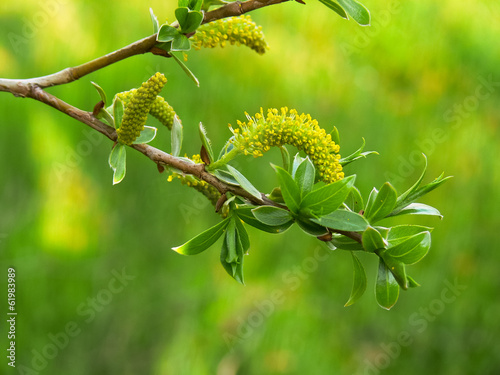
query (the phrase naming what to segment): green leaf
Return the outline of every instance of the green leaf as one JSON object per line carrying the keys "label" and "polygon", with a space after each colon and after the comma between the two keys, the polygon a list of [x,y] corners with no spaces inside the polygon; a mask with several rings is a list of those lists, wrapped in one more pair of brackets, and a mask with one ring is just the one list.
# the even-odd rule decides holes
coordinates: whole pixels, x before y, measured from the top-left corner
{"label": "green leaf", "polygon": [[115,123],[114,118],[108,111],[107,109],[101,108],[98,115],[97,114],[97,118],[101,119],[108,123],[109,126],[115,127]]}
{"label": "green leaf", "polygon": [[113,185],[120,183],[124,179],[126,172],[126,146],[118,142],[113,148],[110,153],[108,161],[110,166],[113,171]]}
{"label": "green leaf", "polygon": [[318,0],[326,6],[334,11],[343,18],[346,19],[348,19],[348,17],[345,11],[340,5],[335,2],[331,0]]}
{"label": "green leaf", "polygon": [[207,135],[206,130],[201,122],[199,124],[199,134],[202,144],[205,148],[207,151],[209,156],[210,162],[214,162],[214,155],[210,140],[209,139]]}
{"label": "green leaf", "polygon": [[346,304],[343,306],[347,307],[355,303],[364,293],[366,289],[367,283],[366,274],[363,266],[355,254],[351,252],[352,258],[353,259],[354,273],[353,285],[350,297]]}
{"label": "green leaf", "polygon": [[299,210],[301,197],[300,190],[297,184],[289,173],[281,167],[273,165],[279,180],[282,194],[286,204],[292,213],[298,214]]}
{"label": "green leaf", "polygon": [[248,234],[240,218],[236,215],[234,219],[235,221],[237,233],[240,238],[242,246],[244,251],[245,255],[246,253],[250,247],[250,242]]}
{"label": "green leaf", "polygon": [[391,272],[393,276],[401,288],[408,290],[407,277],[404,263],[395,259],[388,255],[386,251],[382,251],[378,254],[383,260],[387,267]]}
{"label": "green leaf", "polygon": [[149,9],[151,18],[153,24],[154,34],[158,33],[159,29],[159,24],[158,20],[153,11],[152,8]]}
{"label": "green leaf", "polygon": [[367,204],[364,216],[370,223],[374,223],[384,218],[391,213],[393,209],[396,204],[397,196],[396,190],[394,188],[390,183],[386,182],[382,187],[378,193],[373,197],[370,196],[369,205]]}
{"label": "green leaf", "polygon": [[366,158],[366,156],[372,154],[377,154],[378,156],[378,152],[372,151],[362,152],[365,146],[365,141],[363,137],[362,139],[362,143],[361,147],[352,154],[346,157],[340,159],[339,162],[342,166],[345,166],[361,158]]}
{"label": "green leaf", "polygon": [[392,308],[397,301],[399,294],[399,286],[394,277],[385,264],[381,258],[379,264],[378,272],[375,289],[376,299],[378,304],[383,308],[388,310]]}
{"label": "green leaf", "polygon": [[210,172],[220,180],[228,184],[236,186],[240,186],[240,185],[237,180],[233,177],[233,175],[226,171],[221,169],[217,169],[212,172]]}
{"label": "green leaf", "polygon": [[186,7],[180,7],[175,10],[175,15],[178,22],[181,28],[182,33],[187,34],[195,31],[201,24],[203,20],[203,16],[202,12],[190,10]]}
{"label": "green leaf", "polygon": [[186,36],[182,34],[177,34],[172,41],[171,51],[188,51],[191,49],[191,45],[190,41]]}
{"label": "green leaf", "polygon": [[301,209],[309,209],[315,216],[324,216],[336,210],[344,201],[347,197],[354,183],[356,175],[353,175],[345,178],[312,191],[304,197],[300,205]]}
{"label": "green leaf", "polygon": [[362,237],[363,246],[365,251],[373,253],[377,250],[385,249],[388,245],[388,243],[376,229],[370,226],[363,232]]}
{"label": "green leaf", "polygon": [[264,224],[255,218],[255,217],[251,211],[253,207],[243,207],[239,208],[235,211],[239,218],[248,224],[258,229],[269,233],[276,234],[281,233],[287,230],[293,223],[293,221],[279,226],[271,226]]}
{"label": "green leaf", "polygon": [[351,251],[360,251],[364,250],[362,244],[352,239],[345,236],[340,236],[338,237],[334,237],[330,242],[332,245],[339,249]]}
{"label": "green leaf", "polygon": [[431,206],[425,204],[417,203],[412,203],[395,213],[391,213],[391,214],[387,216],[411,215],[420,215],[437,216],[442,219],[443,215],[435,208]]}
{"label": "green leaf", "polygon": [[168,42],[173,41],[176,36],[180,34],[178,29],[174,27],[165,24],[161,26],[158,32],[156,40],[159,42]]}
{"label": "green leaf", "polygon": [[199,81],[197,78],[189,69],[175,54],[171,53],[172,58],[179,64],[184,71],[193,81],[199,88],[200,85]]}
{"label": "green leaf", "polygon": [[290,212],[284,209],[276,207],[270,206],[261,206],[252,210],[252,212],[257,219],[261,222],[267,225],[272,226],[279,226],[284,225],[293,220],[293,218]]}
{"label": "green leaf", "polygon": [[302,157],[301,157],[299,153],[297,153],[294,157],[294,159],[292,165],[291,175],[295,180],[295,176],[298,166],[306,159]]}
{"label": "green leaf", "polygon": [[312,189],[314,184],[315,176],[316,171],[314,165],[307,156],[298,166],[295,173],[294,178],[301,192],[302,197],[306,196]]}
{"label": "green leaf", "polygon": [[403,241],[393,246],[387,248],[387,254],[396,259],[406,264],[413,264],[418,262],[426,255],[429,250],[431,243],[431,237],[430,232],[423,232],[412,236],[408,237]]}
{"label": "green leaf", "polygon": [[326,226],[319,225],[312,220],[307,218],[299,217],[295,219],[295,221],[302,230],[307,234],[317,237],[325,234],[329,232],[328,231],[325,227]]}
{"label": "green leaf", "polygon": [[350,231],[365,231],[369,225],[365,218],[357,213],[345,210],[337,210],[329,214],[316,219],[316,218],[310,219],[314,222],[326,227],[339,230]]}
{"label": "green leaf", "polygon": [[171,249],[181,254],[184,255],[194,255],[203,252],[216,242],[221,235],[223,234],[224,230],[229,223],[230,217],[196,236],[184,244],[180,246]]}
{"label": "green leaf", "polygon": [[370,14],[367,8],[360,3],[354,0],[337,0],[342,7],[357,23],[363,26],[370,26]]}
{"label": "green leaf", "polygon": [[171,132],[171,154],[176,157],[179,156],[181,151],[183,139],[183,127],[177,115],[175,115],[174,118],[172,127]]}
{"label": "green leaf", "polygon": [[99,94],[101,99],[103,102],[105,108],[107,105],[107,98],[104,90],[96,83],[91,81],[91,84],[95,87]]}
{"label": "green leaf", "polygon": [[290,155],[286,147],[282,145],[283,146],[279,146],[279,148],[281,152],[282,157],[283,167],[286,171],[290,171]]}
{"label": "green leaf", "polygon": [[345,201],[343,202],[353,211],[359,213],[363,210],[364,210],[364,204],[363,199],[360,192],[356,187],[357,186],[352,186],[352,187]]}
{"label": "green leaf", "polygon": [[444,174],[442,174],[432,182],[421,187],[419,187],[422,181],[426,171],[427,167],[427,159],[425,155],[426,154],[422,154],[424,158],[424,168],[422,173],[420,177],[415,184],[402,194],[398,197],[396,205],[390,216],[395,216],[401,210],[417,200],[417,199],[435,189],[438,187],[451,177],[447,177],[443,178]]}
{"label": "green leaf", "polygon": [[135,144],[143,144],[151,142],[155,137],[157,132],[157,128],[148,126],[145,126],[143,130],[140,134],[138,138],[132,143]]}
{"label": "green leaf", "polygon": [[[238,257],[236,246],[236,227],[233,216],[229,222],[227,226],[225,235],[226,239],[227,246],[228,252],[225,261],[228,263],[237,263]],[[233,275],[234,277],[234,272]]]}
{"label": "green leaf", "polygon": [[252,185],[248,179],[244,176],[235,168],[230,165],[226,165],[229,171],[236,180],[241,186],[241,187],[249,193],[256,198],[260,200],[262,199],[262,196],[260,192]]}
{"label": "green leaf", "polygon": [[117,97],[114,98],[113,107],[114,121],[115,129],[119,129],[121,125],[123,117],[124,111],[124,106],[122,100]]}
{"label": "green leaf", "polygon": [[406,241],[410,237],[425,232],[431,232],[433,229],[425,226],[414,225],[410,225],[406,224],[407,225],[400,225],[392,227],[389,231],[387,237],[388,242],[393,246],[401,242]]}
{"label": "green leaf", "polygon": [[330,133],[332,141],[336,143],[338,146],[340,143],[340,137],[337,127],[336,129],[335,125]]}

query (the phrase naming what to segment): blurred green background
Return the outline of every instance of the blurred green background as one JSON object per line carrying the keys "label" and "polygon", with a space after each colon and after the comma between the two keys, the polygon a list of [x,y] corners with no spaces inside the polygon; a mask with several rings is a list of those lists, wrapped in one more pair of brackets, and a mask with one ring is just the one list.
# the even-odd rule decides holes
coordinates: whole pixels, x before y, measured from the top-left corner
{"label": "blurred green background", "polygon": [[[370,279],[366,295],[353,306],[344,308],[352,284],[352,263],[347,251],[328,252],[314,239],[293,228],[282,235],[267,235],[250,229],[252,245],[245,264],[246,287],[228,277],[219,262],[219,244],[195,257],[183,257],[170,250],[219,220],[199,194],[159,174],[155,166],[140,154],[129,151],[127,178],[114,187],[107,159],[112,143],[74,120],[38,102],[0,92],[0,247],[2,314],[7,313],[6,292],[7,266],[16,267],[17,283],[16,370],[10,371],[4,354],[0,373],[39,374],[409,374],[500,374],[499,232],[500,62],[500,5],[494,0],[464,3],[426,0],[402,2],[364,1],[372,15],[372,27],[364,28],[340,18],[314,0],[306,5],[287,3],[255,11],[251,17],[262,26],[271,49],[263,57],[242,46],[189,52],[188,65],[202,82],[198,89],[173,61],[149,54],[130,58],[69,84],[47,90],[79,108],[91,110],[99,98],[89,81],[96,81],[110,94],[136,87],[158,70],[169,78],[163,94],[184,121],[186,154],[198,153],[200,145],[196,129],[202,120],[218,150],[230,134],[226,125],[264,108],[286,106],[313,115],[329,132],[335,124],[341,133],[341,154],[356,150],[364,136],[368,148],[381,154],[356,163],[345,172],[358,174],[357,184],[364,195],[388,179],[402,192],[420,175],[424,152],[430,161],[426,182],[444,172],[455,177],[423,200],[442,211],[445,220],[421,217],[419,223],[435,227],[431,252],[409,271],[423,286],[403,293],[391,312],[378,307],[374,298],[375,258],[362,257]],[[152,7],[160,20],[173,20],[174,1],[88,1],[51,0],[45,3],[28,0],[0,4],[0,78],[27,78],[48,74],[100,56],[153,33],[147,8]],[[279,162],[279,153],[271,152],[262,159],[238,159],[239,165],[262,191],[277,183],[268,162]],[[169,150],[169,134],[162,128],[154,145]],[[8,344],[3,316],[0,343],[5,355]]]}

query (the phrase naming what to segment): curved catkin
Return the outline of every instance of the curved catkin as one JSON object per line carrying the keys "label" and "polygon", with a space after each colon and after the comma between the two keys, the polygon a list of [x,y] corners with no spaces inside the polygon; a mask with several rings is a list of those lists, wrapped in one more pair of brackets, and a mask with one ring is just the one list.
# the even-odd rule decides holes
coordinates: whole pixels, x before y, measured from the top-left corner
{"label": "curved catkin", "polygon": [[164,75],[160,73],[156,73],[146,82],[141,85],[141,87],[131,94],[128,103],[125,107],[121,126],[117,129],[118,141],[121,143],[128,145],[132,144],[140,134],[144,128],[150,109],[157,96],[161,91],[167,81]]}
{"label": "curved catkin", "polygon": [[[149,114],[156,118],[164,125],[170,130],[172,128],[174,117],[176,113],[172,106],[169,105],[162,96],[157,95],[150,108]],[[125,106],[127,106],[132,96],[138,89],[131,89],[133,90],[122,92],[115,95],[120,98]]]}
{"label": "curved catkin", "polygon": [[237,121],[238,128],[234,129],[229,126],[234,135],[232,141],[233,145],[242,153],[256,157],[261,156],[273,146],[291,145],[304,152],[308,155],[315,166],[322,180],[326,183],[331,183],[345,177],[340,162],[339,146],[331,139],[331,135],[326,133],[309,114],[299,114],[295,109],[289,110],[285,107],[280,110],[276,109],[268,109],[266,117],[262,109],[253,118],[247,115],[248,123]]}
{"label": "curved catkin", "polygon": [[262,31],[262,27],[257,25],[252,21],[251,17],[242,15],[238,17],[231,17],[217,20],[203,25],[198,28],[196,34],[191,38],[193,47],[197,50],[203,48],[214,48],[217,46],[224,47],[228,44],[240,46],[245,45],[260,54],[264,54],[269,47],[266,42]]}
{"label": "curved catkin", "polygon": [[[168,177],[168,181],[173,181],[174,177],[180,179],[182,184],[193,188],[204,195],[211,203],[215,206],[221,194],[216,188],[205,181],[197,179],[197,178],[191,175],[187,175],[174,172]],[[191,160],[196,163],[202,163],[201,156],[197,154],[192,156]]]}

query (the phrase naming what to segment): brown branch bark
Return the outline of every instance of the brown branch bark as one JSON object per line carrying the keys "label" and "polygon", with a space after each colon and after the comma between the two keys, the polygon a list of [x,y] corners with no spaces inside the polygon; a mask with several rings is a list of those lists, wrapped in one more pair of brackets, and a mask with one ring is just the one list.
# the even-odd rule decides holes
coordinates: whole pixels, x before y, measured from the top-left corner
{"label": "brown branch bark", "polygon": [[[31,98],[50,106],[99,132],[114,142],[118,139],[115,129],[97,119],[92,112],[84,111],[71,105],[42,89],[44,88],[69,83],[114,63],[135,55],[151,52],[155,53],[156,34],[135,42],[123,48],[78,66],[68,68],[52,74],[40,77],[28,79],[0,79],[0,91],[11,92],[14,96]],[[205,165],[189,163],[185,161],[146,144],[137,144],[130,147],[140,152],[157,164],[170,166],[179,170],[184,173],[193,175],[217,188],[221,195],[228,192],[246,199],[255,205],[269,205],[287,208],[269,199],[261,192],[261,199],[257,199],[241,187],[227,184],[205,170]],[[227,4],[210,12],[205,13],[203,23],[210,22],[219,19],[243,14],[260,8],[285,2],[290,0],[249,0],[244,2],[238,1]],[[336,231],[361,243],[361,235],[355,232]]]}

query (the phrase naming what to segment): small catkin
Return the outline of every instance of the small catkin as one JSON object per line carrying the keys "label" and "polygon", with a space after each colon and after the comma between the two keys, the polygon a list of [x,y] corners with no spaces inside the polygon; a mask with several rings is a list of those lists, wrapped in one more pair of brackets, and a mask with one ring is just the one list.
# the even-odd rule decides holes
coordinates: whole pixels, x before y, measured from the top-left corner
{"label": "small catkin", "polygon": [[[197,178],[191,175],[187,175],[181,174],[174,172],[168,177],[168,181],[173,181],[174,177],[180,179],[182,184],[193,188],[204,195],[211,203],[215,206],[221,194],[216,188],[205,181],[197,179]],[[201,156],[197,154],[192,156],[191,160],[196,163],[202,163]]]}
{"label": "small catkin", "polygon": [[[150,109],[149,114],[156,118],[164,125],[170,130],[172,128],[174,117],[176,113],[171,105],[161,96],[158,95],[152,104]],[[133,90],[122,92],[115,95],[120,98],[125,106],[127,106],[132,96],[138,89],[131,89]]]}
{"label": "small catkin", "polygon": [[231,17],[217,20],[203,25],[198,28],[196,33],[192,38],[192,45],[197,51],[203,47],[206,48],[224,47],[228,44],[240,46],[245,45],[260,54],[264,54],[269,47],[266,42],[262,31],[262,27],[257,25],[252,21],[251,17],[242,15],[238,17]]}
{"label": "small catkin", "polygon": [[132,144],[140,134],[144,128],[148,114],[154,101],[166,83],[167,80],[164,75],[160,73],[156,73],[146,82],[141,85],[135,92],[131,93],[128,103],[125,107],[121,126],[117,129],[118,141],[121,143],[128,145]]}
{"label": "small catkin", "polygon": [[262,109],[253,118],[247,115],[248,123],[238,121],[238,128],[234,129],[229,126],[234,135],[232,142],[235,148],[245,155],[261,156],[273,146],[291,145],[304,152],[308,155],[318,171],[320,177],[326,184],[342,179],[344,175],[340,161],[339,146],[331,139],[331,135],[318,125],[317,120],[312,119],[308,113],[299,115],[297,111],[293,109],[289,111],[285,106],[280,112],[276,108],[268,109],[266,117]]}

